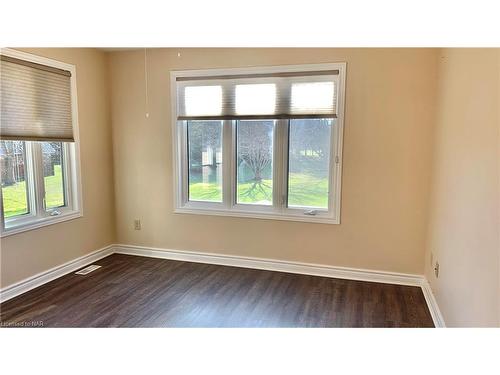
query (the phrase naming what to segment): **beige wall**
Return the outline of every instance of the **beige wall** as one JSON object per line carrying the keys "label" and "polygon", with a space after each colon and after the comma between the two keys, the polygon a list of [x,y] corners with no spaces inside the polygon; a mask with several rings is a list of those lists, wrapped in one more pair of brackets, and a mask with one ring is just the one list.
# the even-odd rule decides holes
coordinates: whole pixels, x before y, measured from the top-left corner
{"label": "beige wall", "polygon": [[[211,252],[411,273],[423,274],[430,159],[430,139],[433,121],[437,50],[425,49],[149,49],[149,120],[144,116],[144,51],[113,52],[110,56],[117,230],[117,238],[120,243]],[[169,70],[287,64],[336,62],[347,61],[346,113],[345,123],[343,186],[341,225],[314,224],[280,221],[173,214],[170,97]],[[133,231],[133,218],[141,218],[142,231]]]}
{"label": "beige wall", "polygon": [[[499,50],[471,49],[448,49],[441,52],[439,60],[439,75],[433,167],[431,190],[428,247],[426,261],[426,275],[430,282],[447,325],[452,326],[492,326],[500,324],[499,254],[500,250],[500,139],[499,109],[500,103]],[[430,260],[430,252],[440,264],[439,279],[434,276]]]}
{"label": "beige wall", "polygon": [[92,49],[21,49],[24,51],[76,65],[78,102],[78,112],[81,146],[81,167],[84,217],[70,221],[6,237],[1,239],[1,286],[4,287],[38,273],[59,265],[115,242],[113,175],[111,128],[109,105],[109,90],[107,59],[105,53]]}

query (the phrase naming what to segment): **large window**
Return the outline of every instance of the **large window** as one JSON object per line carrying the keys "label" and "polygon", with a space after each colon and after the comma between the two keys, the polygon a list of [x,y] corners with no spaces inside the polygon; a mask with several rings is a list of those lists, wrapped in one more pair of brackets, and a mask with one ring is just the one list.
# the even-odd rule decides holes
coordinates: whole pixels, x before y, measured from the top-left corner
{"label": "large window", "polygon": [[175,211],[181,213],[191,213],[330,223],[340,223],[340,188],[345,64],[322,64],[284,67],[172,72],[173,114],[175,142]]}
{"label": "large window", "polygon": [[74,107],[76,102],[73,96],[74,76],[74,67],[69,65],[12,50],[2,49],[1,54],[2,81],[1,85],[0,164],[1,169],[0,184],[1,232],[3,236],[51,224],[81,216],[78,165],[74,130],[76,122]]}

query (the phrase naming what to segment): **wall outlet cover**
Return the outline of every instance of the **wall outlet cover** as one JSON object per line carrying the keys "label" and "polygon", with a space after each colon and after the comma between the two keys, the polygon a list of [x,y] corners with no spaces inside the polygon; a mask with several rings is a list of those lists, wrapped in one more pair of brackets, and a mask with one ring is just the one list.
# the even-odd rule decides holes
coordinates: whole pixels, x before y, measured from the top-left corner
{"label": "wall outlet cover", "polygon": [[437,261],[434,268],[434,272],[437,279],[439,276],[439,271],[440,267],[438,262]]}
{"label": "wall outlet cover", "polygon": [[141,230],[141,221],[139,219],[135,219],[134,222],[134,229],[137,230]]}

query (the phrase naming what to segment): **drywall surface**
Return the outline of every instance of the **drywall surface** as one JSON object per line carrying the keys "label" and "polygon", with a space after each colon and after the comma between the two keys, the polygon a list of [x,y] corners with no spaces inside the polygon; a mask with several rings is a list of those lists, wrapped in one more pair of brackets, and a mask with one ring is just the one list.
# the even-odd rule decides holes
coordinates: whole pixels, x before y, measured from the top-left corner
{"label": "drywall surface", "polygon": [[[500,195],[500,174],[499,109],[500,103],[499,54],[498,49],[447,49],[442,51],[439,60],[439,82],[438,87],[434,154],[431,187],[429,232],[426,262],[426,275],[429,280],[447,325],[452,326],[498,326],[500,321],[499,310]],[[431,263],[431,255],[440,265],[439,278],[435,277]]]}
{"label": "drywall surface", "polygon": [[[145,117],[145,89],[144,50],[110,52],[117,231],[118,242],[122,243],[173,249],[191,250],[401,272],[423,274],[430,165],[431,134],[434,115],[434,98],[438,50],[431,49],[172,49],[148,49],[148,76],[149,118]],[[316,63],[347,62],[347,72],[341,225],[335,225],[196,215],[173,213],[172,132],[170,86],[170,71],[175,70]],[[134,231],[133,222],[136,218],[142,221],[142,230]]]}

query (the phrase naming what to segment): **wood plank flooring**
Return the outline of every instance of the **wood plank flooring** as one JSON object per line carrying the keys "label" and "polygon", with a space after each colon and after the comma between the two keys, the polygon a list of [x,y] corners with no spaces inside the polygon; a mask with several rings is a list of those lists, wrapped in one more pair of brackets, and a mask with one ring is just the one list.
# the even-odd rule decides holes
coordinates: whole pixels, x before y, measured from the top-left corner
{"label": "wood plank flooring", "polygon": [[250,269],[114,254],[94,263],[103,266],[87,275],[69,274],[6,302],[0,305],[0,320],[2,326],[86,327],[434,327],[421,288],[415,287],[364,282]]}

